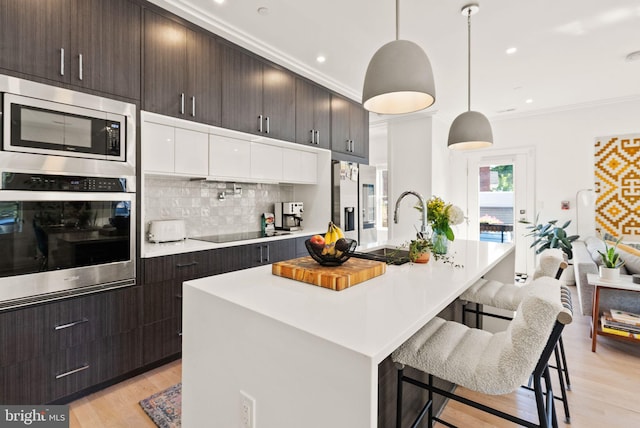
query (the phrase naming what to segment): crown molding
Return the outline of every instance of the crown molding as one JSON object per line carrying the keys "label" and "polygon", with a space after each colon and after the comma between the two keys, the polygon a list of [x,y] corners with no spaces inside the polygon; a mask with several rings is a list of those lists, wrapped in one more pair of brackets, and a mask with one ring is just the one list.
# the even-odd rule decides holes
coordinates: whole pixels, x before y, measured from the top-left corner
{"label": "crown molding", "polygon": [[640,94],[621,97],[597,100],[581,103],[572,104],[560,106],[520,112],[507,113],[488,117],[490,121],[495,122],[537,116],[569,111],[580,110],[599,107],[603,106],[628,102],[640,101]]}

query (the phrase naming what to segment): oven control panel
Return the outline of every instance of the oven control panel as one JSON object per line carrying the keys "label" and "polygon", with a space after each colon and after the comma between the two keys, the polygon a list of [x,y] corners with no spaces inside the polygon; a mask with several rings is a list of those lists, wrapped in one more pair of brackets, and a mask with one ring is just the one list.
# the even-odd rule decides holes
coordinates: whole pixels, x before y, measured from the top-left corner
{"label": "oven control panel", "polygon": [[98,177],[72,176],[2,172],[2,190],[50,191],[87,192],[126,192],[126,178]]}

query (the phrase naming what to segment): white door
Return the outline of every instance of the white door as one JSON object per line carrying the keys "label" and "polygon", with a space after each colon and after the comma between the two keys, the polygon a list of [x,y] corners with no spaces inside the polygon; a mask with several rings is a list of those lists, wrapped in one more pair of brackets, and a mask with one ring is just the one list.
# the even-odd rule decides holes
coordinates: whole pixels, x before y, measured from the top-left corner
{"label": "white door", "polygon": [[[508,242],[514,242],[516,247],[515,272],[532,275],[535,267],[535,257],[534,250],[530,248],[531,238],[526,236],[529,231],[521,221],[535,221],[534,168],[535,162],[533,149],[526,148],[510,151],[493,151],[489,154],[469,155],[468,160],[468,215],[469,222],[468,239],[494,240]],[[512,172],[512,190],[503,192],[483,191],[487,189],[487,170],[493,180],[492,188],[500,187],[501,183],[496,183],[500,171],[509,170],[510,165]],[[512,210],[512,215],[507,214],[509,205]],[[487,206],[493,206],[495,210],[488,209]]]}

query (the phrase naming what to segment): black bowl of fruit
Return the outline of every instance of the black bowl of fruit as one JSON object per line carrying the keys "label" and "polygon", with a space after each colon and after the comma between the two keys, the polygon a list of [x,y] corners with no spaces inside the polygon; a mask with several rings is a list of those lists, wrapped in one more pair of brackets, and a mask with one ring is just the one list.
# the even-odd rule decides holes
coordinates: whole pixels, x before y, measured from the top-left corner
{"label": "black bowl of fruit", "polygon": [[357,241],[349,238],[345,238],[341,229],[330,221],[328,231],[324,236],[320,235],[315,235],[305,241],[305,245],[311,257],[320,264],[324,266],[336,266],[340,265],[349,259],[352,255],[357,245]]}

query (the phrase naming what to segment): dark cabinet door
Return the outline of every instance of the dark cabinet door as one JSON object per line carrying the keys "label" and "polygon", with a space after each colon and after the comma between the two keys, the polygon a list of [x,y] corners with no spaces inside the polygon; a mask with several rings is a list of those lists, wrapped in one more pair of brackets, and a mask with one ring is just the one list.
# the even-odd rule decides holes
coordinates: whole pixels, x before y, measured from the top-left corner
{"label": "dark cabinet door", "polygon": [[70,70],[71,83],[78,86],[136,99],[140,99],[141,27],[141,13],[140,6],[126,0],[74,0],[71,10],[73,26],[71,47]]}
{"label": "dark cabinet door", "polygon": [[222,49],[221,59],[223,68],[222,77],[222,127],[229,128],[255,134],[263,134],[266,127],[265,119],[262,110],[262,63],[256,59],[238,50],[225,45]]}
{"label": "dark cabinet door", "polygon": [[345,98],[336,95],[332,95],[331,100],[331,117],[332,141],[331,148],[333,152],[344,154],[347,157],[335,157],[343,160],[354,161],[366,163],[368,160],[368,144],[369,131],[368,112],[359,104]]}
{"label": "dark cabinet door", "polygon": [[362,107],[361,105],[354,102],[350,102],[350,133],[352,142],[352,154],[359,157],[368,158],[369,117],[369,112]]}
{"label": "dark cabinet door", "polygon": [[221,55],[222,69],[222,126],[244,132],[255,134],[264,135],[283,140],[294,141],[295,137],[295,79],[291,73],[269,65],[250,55],[229,46],[223,46]]}
{"label": "dark cabinet door", "polygon": [[350,119],[350,102],[344,98],[340,97],[336,95],[332,95],[331,100],[331,150],[337,152],[350,154],[351,150]]}
{"label": "dark cabinet door", "polygon": [[150,111],[171,116],[184,118],[186,109],[186,58],[187,28],[169,19],[159,15],[147,9],[144,14],[144,108]]}
{"label": "dark cabinet door", "polygon": [[291,259],[295,257],[295,239],[285,239],[287,240],[272,241],[267,244],[266,256],[263,260],[263,264],[268,264],[280,261],[285,260]]}
{"label": "dark cabinet door", "polygon": [[331,101],[329,92],[317,86],[300,79],[296,79],[296,135],[295,142],[302,144],[313,145],[328,149],[330,148],[330,105]]}
{"label": "dark cabinet door", "polygon": [[217,49],[217,43],[215,39],[204,33],[188,30],[187,35],[187,62],[188,78],[187,83],[186,118],[200,122],[219,126],[221,122],[221,74]]}
{"label": "dark cabinet door", "polygon": [[265,124],[264,130],[270,137],[288,141],[295,141],[295,80],[292,74],[286,71],[264,64],[263,67],[263,108],[262,112],[265,117]]}
{"label": "dark cabinet door", "polygon": [[2,0],[0,4],[0,68],[6,69],[44,78],[69,83],[70,51],[69,45],[70,11],[70,0],[53,0],[49,1],[33,0]]}

